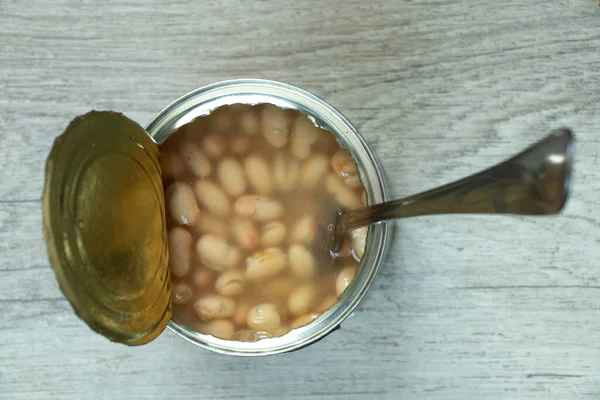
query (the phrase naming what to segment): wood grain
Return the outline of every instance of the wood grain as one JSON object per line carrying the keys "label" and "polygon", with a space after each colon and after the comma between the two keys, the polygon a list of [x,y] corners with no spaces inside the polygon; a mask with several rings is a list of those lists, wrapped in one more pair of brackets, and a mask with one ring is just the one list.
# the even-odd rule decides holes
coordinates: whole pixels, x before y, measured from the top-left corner
{"label": "wood grain", "polygon": [[[327,399],[597,399],[600,395],[600,217],[600,146],[600,13],[594,0],[536,1],[454,0],[372,1],[179,1],[0,0],[0,216],[0,399],[269,399],[292,398]],[[577,132],[577,149],[573,193],[564,215],[554,218],[439,216],[397,221],[393,244],[380,275],[354,317],[344,323],[342,329],[309,348],[287,355],[256,359],[231,358],[203,351],[166,332],[157,341],[140,348],[126,348],[93,334],[72,312],[49,270],[41,229],[40,201],[45,160],[53,140],[74,116],[92,109],[117,109],[143,124],[170,102],[200,85],[235,77],[257,77],[285,81],[312,91],[340,109],[358,128],[379,157],[398,197],[454,180],[503,159],[562,124]]]}

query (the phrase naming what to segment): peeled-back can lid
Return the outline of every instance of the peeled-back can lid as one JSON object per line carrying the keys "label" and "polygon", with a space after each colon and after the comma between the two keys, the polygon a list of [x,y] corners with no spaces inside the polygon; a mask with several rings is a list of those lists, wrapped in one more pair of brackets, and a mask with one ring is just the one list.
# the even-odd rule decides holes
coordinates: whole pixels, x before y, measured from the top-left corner
{"label": "peeled-back can lid", "polygon": [[169,269],[164,198],[158,148],[148,134],[135,122],[118,113],[93,111],[75,119],[55,141],[47,161],[43,202],[44,233],[51,263],[62,291],[79,317],[95,331],[114,341],[130,345],[144,344],[156,338],[165,328],[171,317]]}

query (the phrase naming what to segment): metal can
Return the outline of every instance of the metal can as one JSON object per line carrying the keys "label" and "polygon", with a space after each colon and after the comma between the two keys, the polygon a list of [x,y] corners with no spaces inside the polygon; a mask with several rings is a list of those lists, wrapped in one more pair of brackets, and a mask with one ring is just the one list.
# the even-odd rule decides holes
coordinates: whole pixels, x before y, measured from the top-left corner
{"label": "metal can", "polygon": [[[168,323],[169,329],[188,341],[215,352],[243,356],[271,355],[296,350],[316,342],[340,326],[362,300],[373,281],[383,259],[389,234],[389,227],[386,223],[372,225],[369,229],[365,252],[353,282],[333,306],[307,325],[293,330],[282,336],[251,342],[225,340],[198,333],[170,319],[170,290],[168,275],[163,193],[159,193],[156,180],[161,178],[157,158],[159,145],[182,126],[225,105],[240,104],[254,105],[268,103],[286,109],[294,109],[304,114],[316,125],[333,133],[341,145],[350,152],[356,161],[369,204],[385,202],[387,190],[382,171],[374,156],[357,130],[339,111],[313,94],[288,84],[264,80],[243,79],[219,82],[200,88],[181,97],[162,110],[146,127],[143,133],[133,122],[118,114],[83,116],[94,120],[86,124],[76,119],[62,136],[58,138],[48,160],[44,193],[44,228],[51,262],[62,290],[79,316],[93,329],[112,340],[131,345],[144,344],[158,336]],[[139,217],[152,219],[151,228],[144,233],[133,226]],[[146,204],[135,217],[127,216],[127,210],[141,201]],[[94,164],[108,153],[112,159],[94,170]],[[109,223],[106,229],[86,230],[89,224]],[[118,133],[101,141],[98,135],[107,130]],[[122,145],[112,149],[110,143],[116,136]],[[102,254],[109,248],[112,258]],[[154,212],[163,214],[152,218],[148,216]],[[143,185],[136,182],[145,179],[149,182]],[[73,158],[82,158],[73,166]],[[142,155],[135,156],[129,154],[136,151]],[[121,164],[114,165],[117,158]]]}

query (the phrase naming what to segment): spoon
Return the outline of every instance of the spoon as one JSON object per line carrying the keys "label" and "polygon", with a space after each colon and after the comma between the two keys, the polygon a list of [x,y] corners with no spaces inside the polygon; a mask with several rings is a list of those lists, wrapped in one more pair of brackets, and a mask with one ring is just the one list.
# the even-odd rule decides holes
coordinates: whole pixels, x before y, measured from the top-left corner
{"label": "spoon", "polygon": [[497,165],[478,173],[446,185],[404,198],[373,205],[349,211],[333,213],[326,221],[328,235],[325,244],[333,256],[339,255],[340,245],[345,234],[354,229],[374,223],[399,218],[439,214],[498,214],[549,215],[559,213],[566,203],[570,182],[574,138],[571,130],[562,128],[554,131],[541,140],[515,156]]}

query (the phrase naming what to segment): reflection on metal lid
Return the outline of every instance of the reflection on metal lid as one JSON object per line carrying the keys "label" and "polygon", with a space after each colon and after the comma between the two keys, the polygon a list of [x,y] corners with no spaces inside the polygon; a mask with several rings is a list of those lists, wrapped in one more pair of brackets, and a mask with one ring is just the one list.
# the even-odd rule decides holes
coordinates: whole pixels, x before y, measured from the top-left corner
{"label": "reflection on metal lid", "polygon": [[44,229],[51,264],[62,290],[77,314],[95,331],[112,340],[130,345],[144,344],[152,340],[164,330],[171,316],[166,225],[158,148],[145,131],[136,123],[118,113],[93,111],[74,120],[63,134],[56,139],[47,162],[43,199]]}

